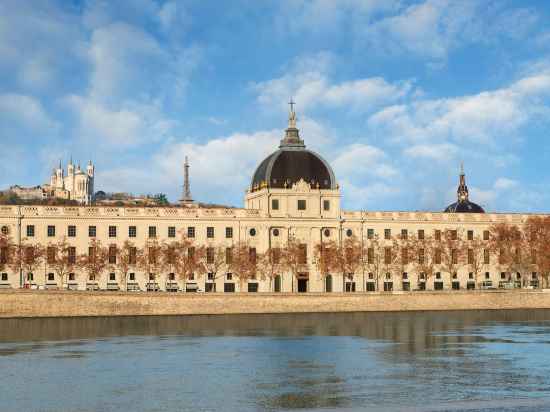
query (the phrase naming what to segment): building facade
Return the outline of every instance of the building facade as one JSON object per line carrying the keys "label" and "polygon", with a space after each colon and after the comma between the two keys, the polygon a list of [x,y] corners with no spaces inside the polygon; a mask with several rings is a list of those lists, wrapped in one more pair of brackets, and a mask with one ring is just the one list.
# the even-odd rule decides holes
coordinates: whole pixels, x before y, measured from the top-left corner
{"label": "building facade", "polygon": [[[150,273],[132,266],[125,275],[114,269],[106,269],[104,275],[92,278],[82,271],[75,270],[62,281],[46,260],[30,274],[23,269],[16,271],[5,266],[1,273],[0,287],[19,287],[26,284],[36,287],[67,287],[75,289],[95,289],[172,290],[216,292],[347,292],[392,291],[426,289],[470,289],[490,285],[496,287],[528,279],[528,284],[537,286],[538,273],[504,273],[494,257],[485,258],[474,271],[468,259],[452,268],[435,261],[436,270],[430,274],[423,273],[410,261],[396,265],[394,259],[386,265],[369,262],[350,273],[321,273],[316,248],[324,242],[340,245],[348,239],[356,239],[367,260],[374,260],[370,249],[381,255],[398,240],[405,243],[409,238],[422,239],[449,231],[462,238],[468,251],[486,247],[474,242],[479,239],[488,241],[490,227],[498,223],[521,225],[532,215],[487,213],[478,205],[470,201],[464,173],[460,174],[457,201],[441,212],[344,211],[340,206],[340,188],[330,165],[319,155],[307,149],[296,127],[296,114],[291,110],[288,127],[278,149],[258,165],[245,196],[245,208],[203,208],[190,203],[188,177],[185,182],[189,198],[178,207],[118,207],[96,206],[67,207],[57,206],[0,206],[0,230],[15,243],[30,242],[46,245],[65,239],[77,255],[85,254],[94,239],[100,240],[103,245],[120,249],[127,240],[142,248],[152,241],[169,242],[182,235],[197,245],[230,249],[241,243],[261,254],[268,249],[283,248],[292,241],[303,245],[304,259],[297,271],[282,271],[271,276],[258,275],[243,282],[236,278],[227,265],[216,272],[195,273],[184,278],[170,273]],[[78,173],[68,171],[69,181],[58,168],[50,185],[69,190],[76,190],[87,200],[93,186],[93,165],[86,174],[92,180],[74,179]]]}

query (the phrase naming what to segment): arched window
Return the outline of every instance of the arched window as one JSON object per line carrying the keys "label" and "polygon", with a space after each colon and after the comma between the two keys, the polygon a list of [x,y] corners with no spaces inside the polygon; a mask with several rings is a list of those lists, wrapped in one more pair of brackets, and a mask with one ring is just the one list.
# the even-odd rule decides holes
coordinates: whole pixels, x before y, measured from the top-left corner
{"label": "arched window", "polygon": [[325,291],[328,292],[332,292],[332,275],[328,274],[325,279]]}
{"label": "arched window", "polygon": [[274,281],[274,291],[277,292],[281,292],[281,277],[280,275],[276,275]]}

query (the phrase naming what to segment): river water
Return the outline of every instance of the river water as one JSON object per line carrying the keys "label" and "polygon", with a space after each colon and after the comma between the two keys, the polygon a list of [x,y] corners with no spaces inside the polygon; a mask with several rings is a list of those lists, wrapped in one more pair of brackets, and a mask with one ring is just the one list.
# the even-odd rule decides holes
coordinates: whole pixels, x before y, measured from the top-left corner
{"label": "river water", "polygon": [[520,311],[379,313],[162,317],[25,319],[0,320],[0,411],[171,411],[342,410],[410,411],[550,411],[550,310]]}

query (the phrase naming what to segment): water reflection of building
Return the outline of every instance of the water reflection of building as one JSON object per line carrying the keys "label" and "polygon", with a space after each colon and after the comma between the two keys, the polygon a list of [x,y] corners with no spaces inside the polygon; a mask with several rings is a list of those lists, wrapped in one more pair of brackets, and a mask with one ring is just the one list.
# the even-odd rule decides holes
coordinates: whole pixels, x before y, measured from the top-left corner
{"label": "water reflection of building", "polygon": [[[207,247],[210,257],[220,248],[229,257],[237,243],[246,244],[252,257],[269,249],[280,250],[293,241],[299,248],[302,260],[296,273],[280,270],[271,278],[262,273],[241,283],[225,261],[217,272],[191,273],[181,276],[167,270],[149,271],[133,267],[125,280],[119,270],[112,269],[93,279],[77,270],[67,276],[63,285],[57,274],[47,264],[36,273],[22,274],[5,269],[0,282],[4,286],[17,287],[25,283],[35,286],[105,289],[127,287],[140,290],[157,289],[215,292],[356,292],[431,289],[463,289],[478,288],[484,283],[496,287],[509,279],[512,273],[504,273],[498,268],[496,256],[484,256],[480,271],[474,272],[470,264],[463,264],[452,271],[441,267],[429,276],[415,268],[410,262],[398,268],[396,262],[402,259],[390,250],[395,240],[422,239],[426,237],[441,238],[441,232],[453,233],[468,242],[478,239],[488,239],[490,227],[499,222],[521,225],[529,215],[487,213],[470,199],[464,171],[460,173],[456,202],[439,212],[344,211],[340,206],[341,193],[337,179],[329,163],[319,155],[307,149],[297,127],[295,111],[291,109],[287,127],[278,149],[260,162],[253,175],[241,209],[225,207],[204,207],[192,201],[189,186],[188,163],[185,168],[186,184],[180,207],[134,207],[116,202],[93,207],[0,206],[0,229],[13,239],[49,245],[65,238],[76,255],[87,253],[91,241],[97,239],[117,252],[127,240],[142,249],[152,242],[170,242],[182,234],[199,246]],[[315,249],[322,241],[340,244],[357,238],[368,266],[348,273],[319,273]],[[69,165],[68,177],[60,168],[55,171],[49,186],[67,192],[67,196],[87,202],[93,187],[93,166],[89,165],[86,173]],[[532,285],[538,285],[538,273],[513,273],[514,281],[519,276],[528,277]]]}

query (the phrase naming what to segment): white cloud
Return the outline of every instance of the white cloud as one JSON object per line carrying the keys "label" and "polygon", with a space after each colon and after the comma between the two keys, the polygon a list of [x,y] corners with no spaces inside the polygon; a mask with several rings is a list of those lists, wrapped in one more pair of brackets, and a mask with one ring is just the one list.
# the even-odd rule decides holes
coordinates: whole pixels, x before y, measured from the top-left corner
{"label": "white cloud", "polygon": [[11,127],[38,132],[37,137],[57,131],[59,124],[49,117],[40,101],[31,96],[16,94],[0,94],[0,122],[5,127],[11,124]]}
{"label": "white cloud", "polygon": [[405,156],[413,158],[424,158],[437,161],[439,162],[446,163],[454,159],[458,151],[458,147],[452,144],[432,144],[428,145],[420,144],[418,145],[410,146],[406,148],[403,152]]}
{"label": "white cloud", "polygon": [[413,90],[413,85],[411,81],[406,81],[391,83],[380,77],[358,79],[336,83],[331,81],[329,76],[332,57],[324,52],[314,56],[306,56],[295,60],[286,74],[280,77],[265,81],[252,84],[252,88],[258,93],[258,102],[267,107],[282,107],[291,95],[302,111],[314,106],[337,107],[346,107],[357,112],[363,112],[373,109],[374,107],[398,101],[409,95]]}
{"label": "white cloud", "polygon": [[134,146],[138,144],[155,142],[167,137],[174,126],[173,122],[162,114],[160,108],[154,105],[142,105],[129,102],[119,104],[120,108],[113,108],[88,98],[73,95],[67,97],[64,101],[70,109],[74,111],[77,119],[77,132],[80,137],[88,140],[101,142],[116,146]]}
{"label": "white cloud", "polygon": [[369,117],[369,124],[372,129],[385,134],[398,141],[426,142],[433,140],[452,140],[459,141],[468,140],[480,143],[492,143],[498,138],[512,134],[534,117],[544,112],[544,99],[550,95],[550,73],[543,73],[520,79],[509,87],[463,97],[414,101],[407,105],[390,106]]}
{"label": "white cloud", "polygon": [[354,144],[343,147],[341,152],[331,163],[334,168],[336,175],[344,179],[363,179],[367,177],[390,178],[397,176],[399,174],[396,168],[390,164],[388,156],[380,149],[376,147],[362,144]]}

